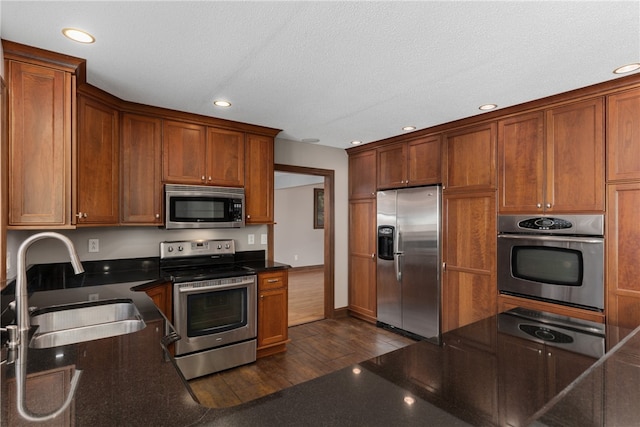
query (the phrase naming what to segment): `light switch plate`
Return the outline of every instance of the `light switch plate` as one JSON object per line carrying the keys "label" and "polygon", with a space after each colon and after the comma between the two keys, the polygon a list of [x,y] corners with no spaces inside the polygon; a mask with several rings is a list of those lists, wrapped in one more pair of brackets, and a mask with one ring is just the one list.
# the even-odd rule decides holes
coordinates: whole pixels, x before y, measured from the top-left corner
{"label": "light switch plate", "polygon": [[268,243],[267,238],[267,234],[261,234],[261,244],[266,245]]}

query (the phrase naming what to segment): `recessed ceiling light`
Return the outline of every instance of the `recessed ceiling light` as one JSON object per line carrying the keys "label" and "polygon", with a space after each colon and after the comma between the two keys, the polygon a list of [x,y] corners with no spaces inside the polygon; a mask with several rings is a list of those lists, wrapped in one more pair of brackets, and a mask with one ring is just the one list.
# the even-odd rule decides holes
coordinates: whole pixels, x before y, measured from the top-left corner
{"label": "recessed ceiling light", "polygon": [[613,73],[618,74],[622,74],[631,72],[640,69],[640,63],[632,63],[616,68],[613,72]]}
{"label": "recessed ceiling light", "polygon": [[217,100],[212,103],[215,105],[221,107],[230,107],[231,105],[231,103],[227,101],[223,100]]}
{"label": "recessed ceiling light", "polygon": [[318,143],[320,140],[316,138],[304,138],[300,140],[302,141],[300,142],[311,143]]}
{"label": "recessed ceiling light", "polygon": [[479,107],[480,110],[491,110],[497,108],[497,105],[495,104],[484,104]]}
{"label": "recessed ceiling light", "polygon": [[354,145],[358,145],[362,143],[362,141],[356,140],[350,142],[352,143],[350,144]]}
{"label": "recessed ceiling light", "polygon": [[411,131],[416,129],[416,127],[414,126],[406,126],[401,129],[404,131]]}
{"label": "recessed ceiling light", "polygon": [[95,42],[95,38],[87,32],[79,29],[71,28],[64,28],[62,31],[63,35],[68,38],[79,43],[90,44]]}

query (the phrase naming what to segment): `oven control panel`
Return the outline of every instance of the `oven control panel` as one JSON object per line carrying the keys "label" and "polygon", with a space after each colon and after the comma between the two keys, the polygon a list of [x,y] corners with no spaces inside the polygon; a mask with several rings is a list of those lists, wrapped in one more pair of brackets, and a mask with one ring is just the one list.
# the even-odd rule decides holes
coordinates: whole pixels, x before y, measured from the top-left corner
{"label": "oven control panel", "polygon": [[184,257],[209,256],[212,255],[235,254],[235,247],[234,240],[230,239],[222,239],[218,240],[202,240],[180,241],[160,242],[160,259]]}

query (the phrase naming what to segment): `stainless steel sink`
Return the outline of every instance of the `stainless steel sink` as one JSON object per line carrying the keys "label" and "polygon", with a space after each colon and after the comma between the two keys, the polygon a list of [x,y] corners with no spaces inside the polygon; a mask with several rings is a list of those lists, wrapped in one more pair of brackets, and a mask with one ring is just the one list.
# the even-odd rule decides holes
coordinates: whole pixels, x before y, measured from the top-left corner
{"label": "stainless steel sink", "polygon": [[105,300],[50,307],[36,310],[31,315],[31,326],[39,326],[28,345],[32,348],[47,348],[83,342],[132,333],[143,329],[146,325],[132,300],[124,299],[116,300]]}

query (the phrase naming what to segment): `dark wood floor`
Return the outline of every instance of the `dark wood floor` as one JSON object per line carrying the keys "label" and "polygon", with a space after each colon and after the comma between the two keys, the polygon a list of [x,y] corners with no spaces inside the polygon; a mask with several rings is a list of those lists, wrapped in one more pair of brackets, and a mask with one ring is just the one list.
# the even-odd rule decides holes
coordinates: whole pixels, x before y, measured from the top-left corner
{"label": "dark wood floor", "polygon": [[288,328],[290,341],[287,352],[263,358],[254,363],[189,381],[190,386],[203,405],[216,408],[232,406],[255,399],[338,370],[408,345],[415,341],[354,318],[348,317],[339,319],[327,319]]}

